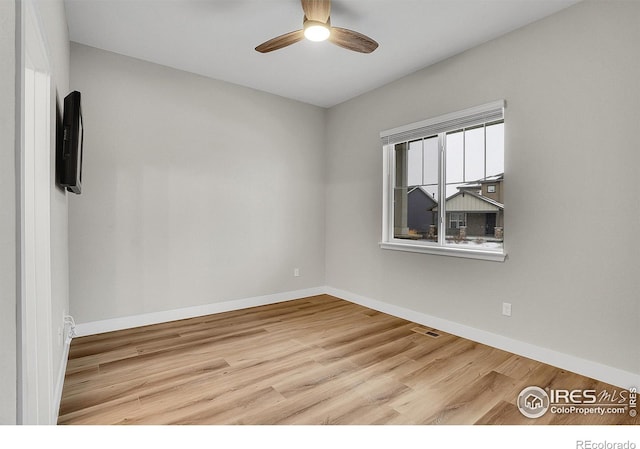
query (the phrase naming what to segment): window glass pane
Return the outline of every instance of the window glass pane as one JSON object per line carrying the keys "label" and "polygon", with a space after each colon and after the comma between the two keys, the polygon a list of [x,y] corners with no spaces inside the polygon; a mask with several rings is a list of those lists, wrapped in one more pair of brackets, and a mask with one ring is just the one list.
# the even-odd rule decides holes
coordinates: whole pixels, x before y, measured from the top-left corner
{"label": "window glass pane", "polygon": [[[438,205],[438,146],[436,137],[428,140],[427,146],[423,145],[423,139],[405,144],[399,144],[395,146],[395,171],[396,185],[394,192],[393,222],[394,226],[393,232],[394,238],[399,239],[428,242],[437,242]],[[434,181],[429,183],[424,183],[424,172]]]}
{"label": "window glass pane", "polygon": [[471,182],[479,180],[485,177],[484,168],[484,127],[480,127],[465,131],[465,149],[464,153],[465,163],[465,182]]}
{"label": "window glass pane", "polygon": [[422,148],[422,140],[409,142],[408,159],[408,186],[417,186],[423,184],[423,176],[422,169],[423,165],[422,156],[423,155]]}
{"label": "window glass pane", "polygon": [[395,186],[393,194],[394,201],[393,208],[394,236],[398,238],[409,231],[406,225],[407,215],[407,201],[408,155],[408,143],[402,143],[395,146],[395,165],[394,169],[395,179]]}
{"label": "window glass pane", "polygon": [[437,184],[435,185],[424,185],[420,187],[423,191],[429,195],[434,201],[437,201],[438,197],[438,188]]}
{"label": "window glass pane", "polygon": [[432,137],[424,140],[423,166],[424,180],[424,184],[431,185],[437,185],[439,176],[438,175],[438,140],[437,136]]}
{"label": "window glass pane", "polygon": [[447,184],[464,182],[463,171],[464,164],[463,153],[463,131],[452,133],[446,134],[446,180]]}
{"label": "window glass pane", "polygon": [[486,147],[487,169],[487,176],[494,176],[501,173],[504,173],[504,123],[491,125],[486,127]]}
{"label": "window glass pane", "polygon": [[[504,145],[504,124],[500,123],[487,126],[485,131],[481,128],[476,128],[465,131],[463,159],[466,183],[452,183],[447,180],[447,194],[445,209],[447,228],[445,232],[445,245],[460,247],[471,249],[502,249],[504,236],[503,219],[504,214],[503,199]],[[454,169],[447,167],[447,174]]]}
{"label": "window glass pane", "polygon": [[403,143],[401,144],[395,145],[395,166],[394,170],[395,176],[395,183],[394,188],[402,187],[407,185],[407,144]]}

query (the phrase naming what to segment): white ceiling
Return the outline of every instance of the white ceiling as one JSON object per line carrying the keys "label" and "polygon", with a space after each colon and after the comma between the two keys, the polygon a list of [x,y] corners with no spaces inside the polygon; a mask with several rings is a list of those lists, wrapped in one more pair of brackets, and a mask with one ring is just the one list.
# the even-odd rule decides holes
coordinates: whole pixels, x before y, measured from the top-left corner
{"label": "white ceiling", "polygon": [[299,0],[65,0],[70,37],[72,41],[221,80],[249,87],[323,107],[330,107],[556,12],[579,0],[333,0],[331,17],[332,25],[351,29],[370,36],[381,45],[376,51],[368,55],[349,51],[326,42],[316,43],[304,41],[271,53],[262,54],[253,50],[257,45],[271,38],[302,27],[303,12]]}

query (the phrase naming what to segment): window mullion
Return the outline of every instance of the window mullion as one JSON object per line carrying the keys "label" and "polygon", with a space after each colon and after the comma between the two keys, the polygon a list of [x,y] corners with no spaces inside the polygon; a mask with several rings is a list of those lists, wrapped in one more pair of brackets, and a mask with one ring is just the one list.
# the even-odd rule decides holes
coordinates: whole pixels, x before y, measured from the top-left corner
{"label": "window mullion", "polygon": [[390,188],[387,190],[388,194],[387,202],[388,212],[386,227],[387,227],[386,235],[389,240],[393,239],[394,235],[395,211],[395,190],[396,186],[395,169],[395,145],[389,145],[388,152],[388,164],[387,171],[388,181]]}
{"label": "window mullion", "polygon": [[484,139],[483,150],[484,162],[483,179],[487,179],[487,127],[486,122],[483,126],[483,135]]}
{"label": "window mullion", "polygon": [[438,196],[439,200],[439,218],[438,241],[438,246],[444,246],[446,234],[446,213],[445,209],[446,197],[446,133],[438,133],[439,159],[439,183],[438,181],[439,192]]}
{"label": "window mullion", "polygon": [[463,129],[462,132],[462,176],[463,174],[462,179],[463,183],[467,182],[466,175],[466,129]]}
{"label": "window mullion", "polygon": [[425,182],[424,162],[425,142],[425,138],[421,138],[421,174],[422,172],[421,181],[421,186],[424,186]]}

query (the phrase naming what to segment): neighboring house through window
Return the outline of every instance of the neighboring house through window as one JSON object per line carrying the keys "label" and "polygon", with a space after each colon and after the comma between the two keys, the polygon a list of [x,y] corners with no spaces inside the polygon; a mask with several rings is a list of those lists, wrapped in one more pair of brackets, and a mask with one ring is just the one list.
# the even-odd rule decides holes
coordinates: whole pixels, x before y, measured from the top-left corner
{"label": "neighboring house through window", "polygon": [[384,152],[385,184],[382,248],[502,261],[505,257],[504,244],[504,101],[499,101],[382,132]]}

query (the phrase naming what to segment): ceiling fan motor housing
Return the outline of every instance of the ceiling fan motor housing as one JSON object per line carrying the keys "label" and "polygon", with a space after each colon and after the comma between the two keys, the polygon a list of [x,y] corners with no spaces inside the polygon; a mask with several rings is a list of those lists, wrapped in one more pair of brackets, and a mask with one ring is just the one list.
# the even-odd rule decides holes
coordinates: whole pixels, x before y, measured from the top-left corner
{"label": "ceiling fan motor housing", "polygon": [[323,41],[329,38],[331,31],[330,20],[328,19],[326,23],[320,21],[314,20],[310,20],[305,15],[303,24],[304,34],[306,38],[312,41]]}

